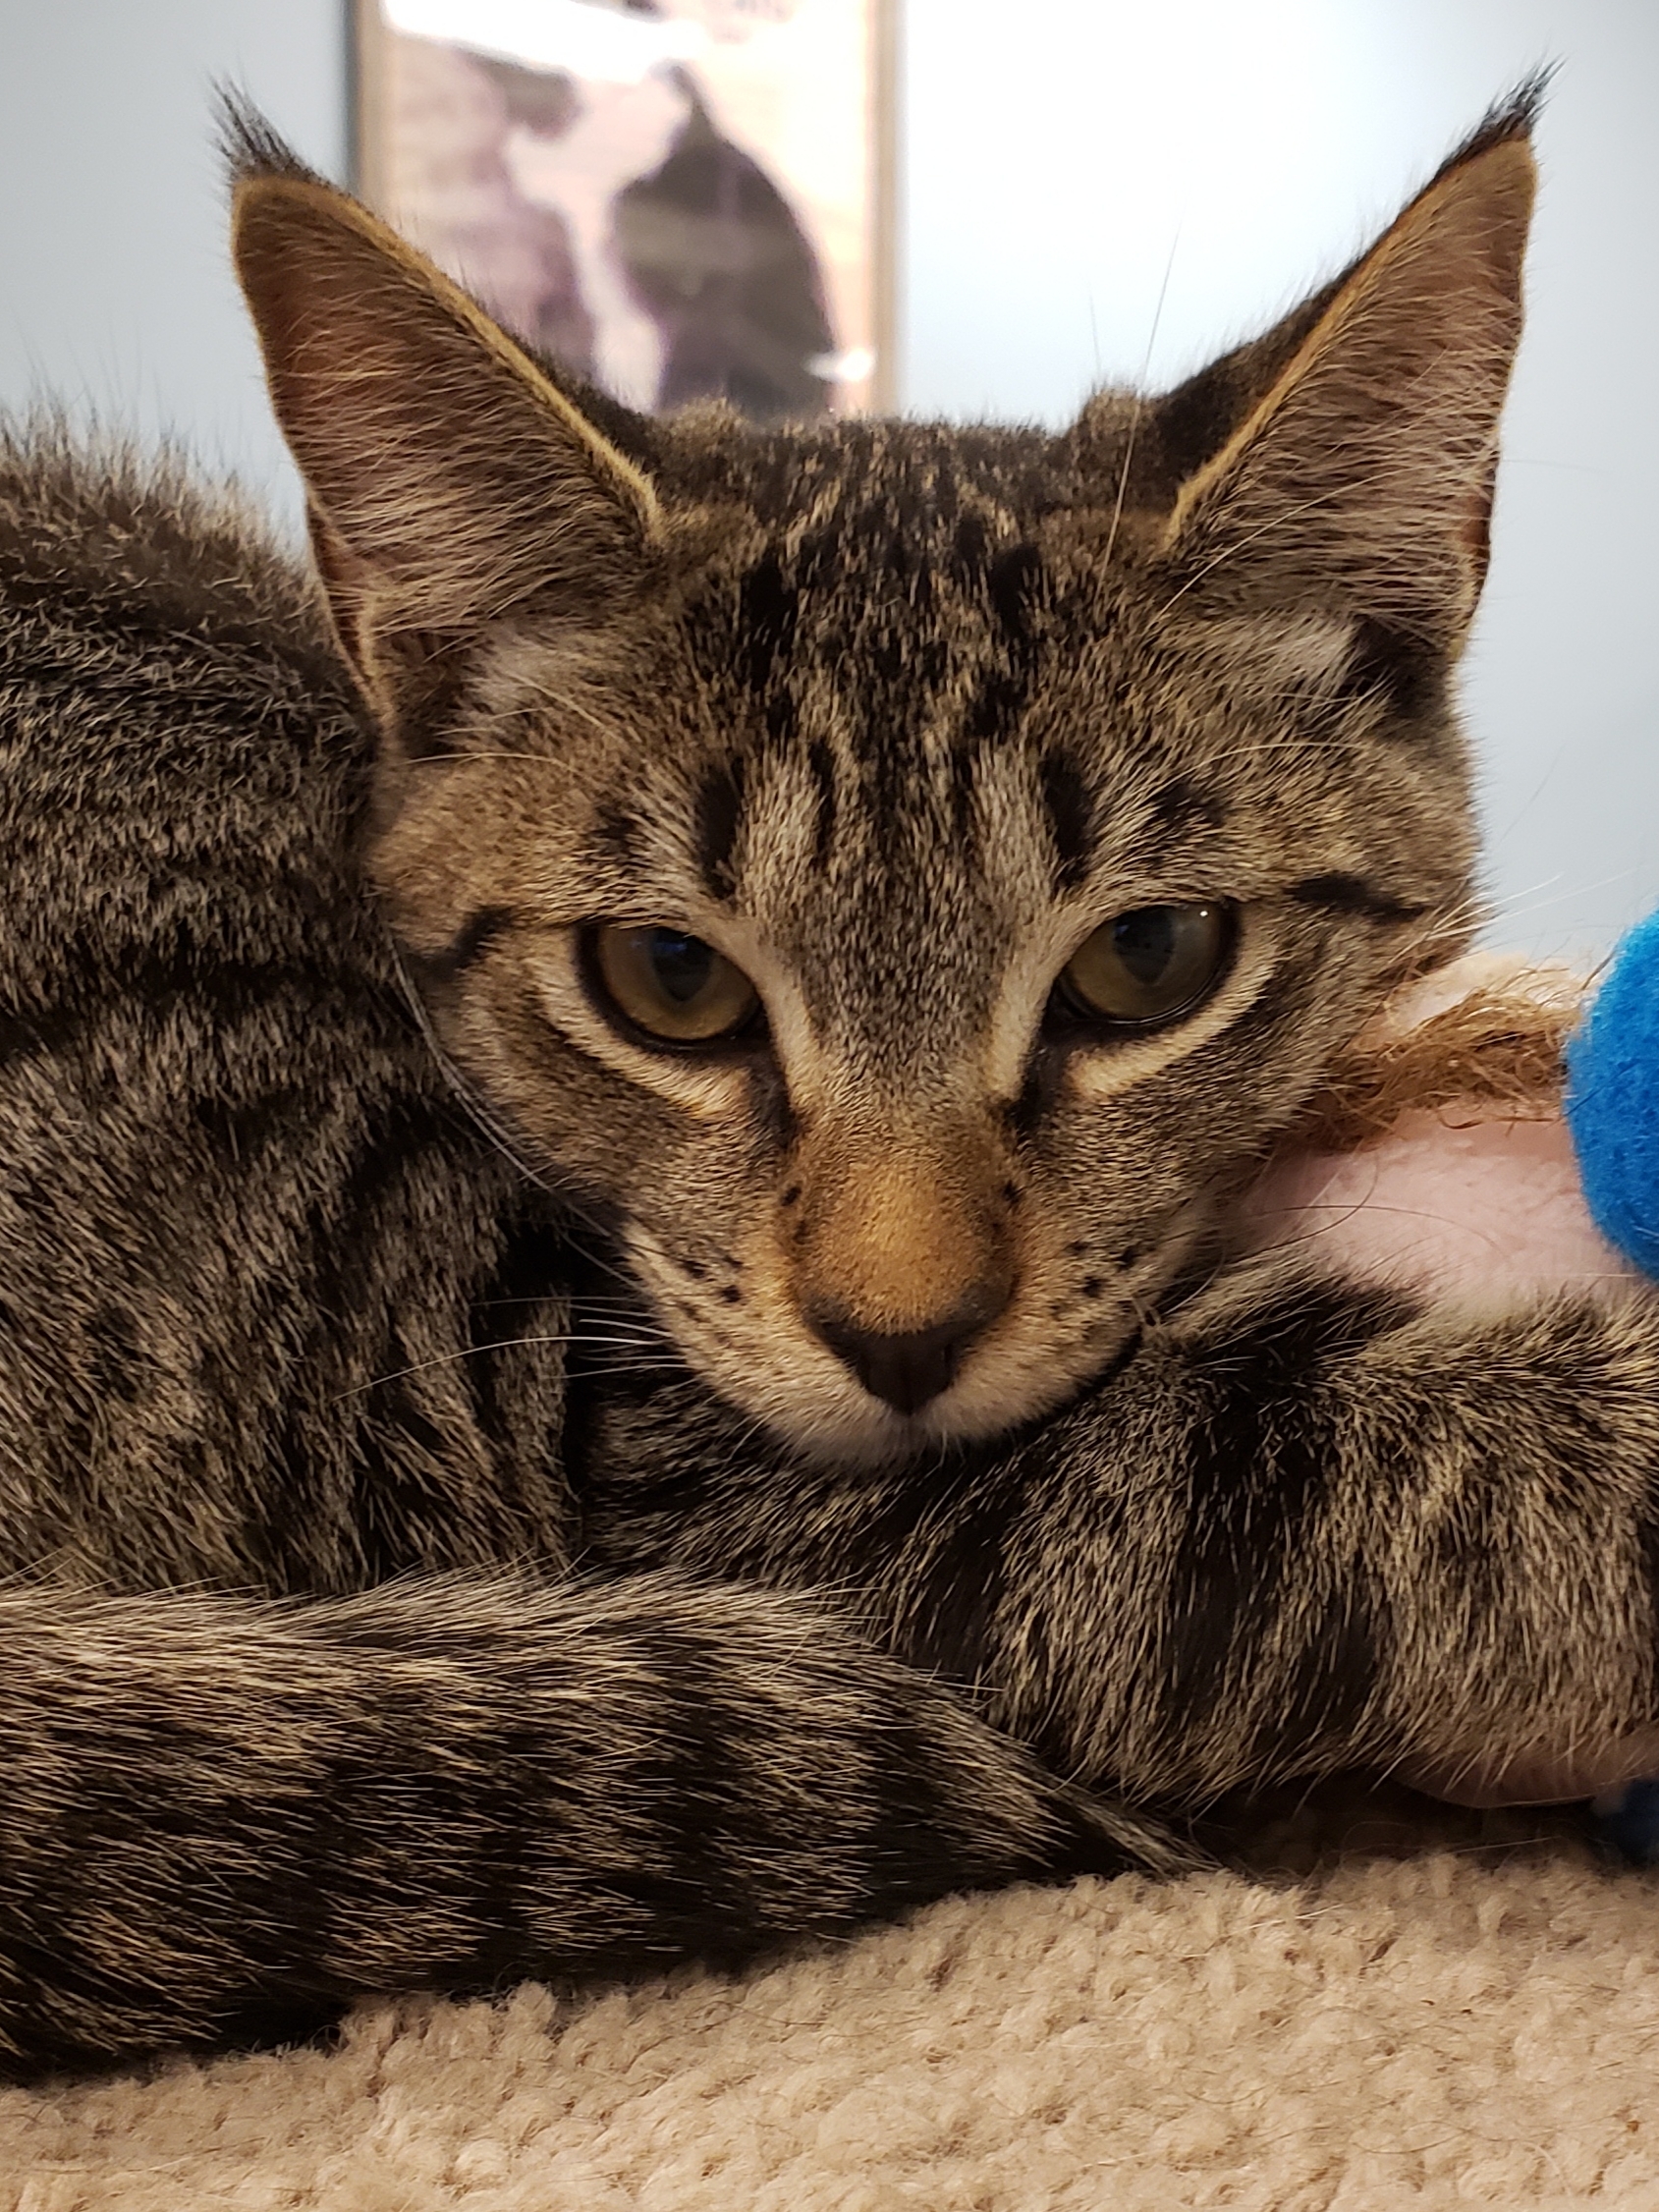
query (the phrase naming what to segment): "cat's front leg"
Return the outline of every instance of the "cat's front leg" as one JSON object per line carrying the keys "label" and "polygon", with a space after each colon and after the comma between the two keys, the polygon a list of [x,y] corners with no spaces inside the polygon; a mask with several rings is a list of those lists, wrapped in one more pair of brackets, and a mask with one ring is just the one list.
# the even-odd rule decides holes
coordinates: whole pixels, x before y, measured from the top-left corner
{"label": "cat's front leg", "polygon": [[1006,1471],[1020,1497],[1003,1539],[1007,1566],[987,1621],[983,1664],[996,1685],[995,1715],[1070,1772],[1106,1777],[1134,1797],[1201,1799],[1238,1785],[1356,1766],[1387,1768],[1474,1802],[1586,1795],[1653,1767],[1659,1709],[1659,1295],[1550,1300],[1496,1314],[1316,1279],[1283,1264],[1242,1271],[1150,1334],[1137,1358],[1037,1436],[1014,1448]]}
{"label": "cat's front leg", "polygon": [[1200,1804],[1236,1788],[1362,1767],[1401,1772],[1463,1798],[1545,1798],[1592,1791],[1654,1766],[1647,1734],[1659,1721],[1659,1295],[1642,1291],[1489,1313],[1317,1276],[1285,1253],[1240,1266],[1145,1333],[1134,1353],[1068,1409],[1004,1443],[853,1470],[788,1457],[689,1383],[610,1394],[589,1423],[581,1484],[593,1553],[619,1570],[651,1565],[843,1591],[871,1634],[946,1679],[979,1686],[995,1723],[1035,1747],[1055,1770],[1137,1801]]}

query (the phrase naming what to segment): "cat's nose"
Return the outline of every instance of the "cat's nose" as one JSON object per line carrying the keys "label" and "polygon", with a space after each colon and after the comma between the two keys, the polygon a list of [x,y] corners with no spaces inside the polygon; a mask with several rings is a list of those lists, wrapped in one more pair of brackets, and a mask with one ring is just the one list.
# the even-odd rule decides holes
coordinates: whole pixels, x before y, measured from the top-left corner
{"label": "cat's nose", "polygon": [[937,1323],[924,1329],[895,1334],[857,1326],[845,1314],[820,1308],[805,1316],[816,1334],[855,1374],[866,1390],[904,1415],[913,1415],[952,1385],[965,1351],[1006,1304],[1006,1290],[982,1286]]}

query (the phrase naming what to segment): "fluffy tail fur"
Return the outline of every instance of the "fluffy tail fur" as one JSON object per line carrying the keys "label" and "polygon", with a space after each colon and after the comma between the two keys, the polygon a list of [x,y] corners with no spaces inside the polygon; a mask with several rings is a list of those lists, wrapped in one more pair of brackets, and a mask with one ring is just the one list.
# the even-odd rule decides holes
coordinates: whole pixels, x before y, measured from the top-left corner
{"label": "fluffy tail fur", "polygon": [[959,1888],[1027,1876],[1179,1865],[1181,1853],[1153,1830],[1087,1803],[917,1674],[874,1654],[838,1620],[785,1596],[646,1575],[589,1590],[450,1580],[294,1608],[209,1595],[108,1600],[16,1587],[0,1600],[0,1751],[8,1792],[0,1832],[0,2065],[14,2074],[169,2044],[308,2030],[359,1994],[416,1986],[478,1990],[533,1974],[582,1978],[653,1971],[689,1957],[733,1965],[795,1937],[835,1935]]}

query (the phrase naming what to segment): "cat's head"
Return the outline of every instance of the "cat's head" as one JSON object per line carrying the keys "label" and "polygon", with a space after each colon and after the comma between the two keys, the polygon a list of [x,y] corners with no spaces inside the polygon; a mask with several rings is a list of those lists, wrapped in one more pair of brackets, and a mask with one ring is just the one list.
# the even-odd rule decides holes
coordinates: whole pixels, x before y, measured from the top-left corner
{"label": "cat's head", "polygon": [[675,1344],[722,1393],[800,1447],[857,1458],[989,1434],[1047,1409],[1108,1363],[1194,1250],[1224,1194],[1274,1140],[1391,985],[1462,945],[1472,916],[1468,770],[1447,692],[1485,566],[1497,422],[1520,326],[1520,267],[1534,178],[1524,96],[1485,124],[1364,256],[1277,327],[1159,401],[1104,394],[1066,434],[862,421],[759,432],[715,410],[648,422],[538,364],[374,218],[248,131],[236,202],[239,267],[263,342],[276,409],[309,489],[315,553],[340,639],[383,738],[374,873],[445,1049],[497,1120],[610,1221]]}

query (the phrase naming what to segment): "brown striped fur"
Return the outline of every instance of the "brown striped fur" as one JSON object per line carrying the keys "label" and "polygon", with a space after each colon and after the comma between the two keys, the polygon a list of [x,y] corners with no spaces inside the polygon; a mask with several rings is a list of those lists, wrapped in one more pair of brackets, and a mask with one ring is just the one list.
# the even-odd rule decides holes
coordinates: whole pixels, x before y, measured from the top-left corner
{"label": "brown striped fur", "polygon": [[[1555,1042],[1505,1018],[1434,1041],[1435,1067],[1375,1046],[1378,1011],[1473,926],[1473,832],[1451,677],[1478,588],[1531,177],[1528,94],[1493,116],[1364,256],[1278,327],[1161,400],[1102,394],[1066,434],[862,421],[757,431],[715,410],[647,422],[524,354],[438,274],[248,122],[238,127],[238,250],[281,416],[308,483],[323,600],[224,502],[35,435],[0,458],[0,2059],[16,2072],[307,2023],[361,1991],[737,1960],[971,1883],[1184,1858],[1149,1808],[1361,1763],[1474,1776],[1653,1722],[1659,1308],[1651,1299],[1479,1314],[1326,1280],[1293,1252],[1230,1261],[1221,1229],[1241,1180],[1313,1118],[1360,1131],[1442,1077],[1531,1086]],[[1226,903],[1238,949],[1214,995],[1166,1029],[1108,1039],[1062,1018],[1054,978],[1099,920],[1170,899]],[[597,922],[674,923],[724,949],[760,987],[765,1028],[725,1054],[652,1052],[599,1011],[582,933]],[[985,1300],[950,1386],[909,1414],[864,1388],[830,1328],[917,1334]]]}
{"label": "brown striped fur", "polygon": [[[311,489],[313,539],[340,636],[384,733],[376,882],[404,942],[438,972],[430,1018],[454,1066],[527,1145],[613,1218],[661,1322],[709,1384],[802,1450],[873,1460],[987,1436],[1049,1410],[1109,1361],[1200,1246],[1219,1192],[1262,1157],[1321,1081],[1326,1059],[1411,967],[1454,948],[1471,911],[1467,772],[1447,688],[1483,573],[1497,421],[1516,335],[1532,157],[1513,118],[1466,148],[1341,282],[1286,360],[1270,346],[1195,467],[1172,470],[1141,401],[1104,394],[1072,438],[894,423],[757,434],[717,410],[650,425],[566,394],[394,236],[327,187],[255,149],[237,191],[238,262],[265,347],[274,404]],[[1044,1010],[1070,952],[1114,912],[1193,897],[1236,907],[1240,949],[1223,987],[1185,1023],[1106,1043],[1059,1034]],[[582,924],[609,919],[690,928],[753,977],[768,1019],[756,1049],[688,1058],[642,1048],[597,1012],[581,964]],[[870,1395],[837,1338],[924,1334],[973,1310],[984,1315],[948,1388],[912,1417]],[[463,970],[449,954],[484,913],[500,920]]]}

